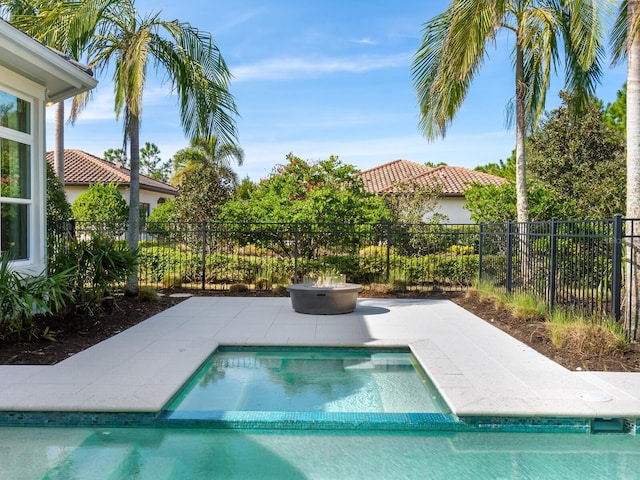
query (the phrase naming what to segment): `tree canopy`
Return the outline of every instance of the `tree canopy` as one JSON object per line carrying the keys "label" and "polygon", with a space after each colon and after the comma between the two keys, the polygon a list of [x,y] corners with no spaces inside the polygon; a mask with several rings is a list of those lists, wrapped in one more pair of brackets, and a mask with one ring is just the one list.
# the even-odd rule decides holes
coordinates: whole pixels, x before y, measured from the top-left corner
{"label": "tree canopy", "polygon": [[600,102],[593,102],[580,115],[576,115],[569,106],[570,99],[566,93],[561,93],[562,105],[548,114],[541,129],[529,139],[531,150],[528,168],[534,180],[552,191],[560,207],[555,214],[561,219],[611,218],[614,214],[624,212],[626,178],[623,137],[616,135],[608,125],[600,107]]}
{"label": "tree canopy", "polygon": [[258,184],[253,191],[248,192],[248,199],[235,198],[222,207],[221,218],[226,221],[237,222],[272,222],[276,223],[293,222],[322,223],[361,223],[378,222],[390,218],[390,212],[382,199],[371,193],[367,192],[361,179],[356,177],[357,170],[354,166],[343,164],[336,155],[316,162],[308,162],[290,153],[286,157],[287,163],[277,167],[269,177]]}

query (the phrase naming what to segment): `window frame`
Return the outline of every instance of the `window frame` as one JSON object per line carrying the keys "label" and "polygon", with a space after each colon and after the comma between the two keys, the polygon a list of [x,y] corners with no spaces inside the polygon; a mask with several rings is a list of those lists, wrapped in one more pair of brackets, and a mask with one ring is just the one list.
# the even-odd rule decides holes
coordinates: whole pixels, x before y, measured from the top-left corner
{"label": "window frame", "polygon": [[5,68],[0,65],[0,90],[30,103],[30,133],[26,133],[6,127],[0,126],[0,138],[18,142],[29,146],[29,183],[30,193],[29,198],[0,197],[0,204],[8,204],[27,205],[27,223],[26,258],[13,260],[11,264],[13,269],[26,273],[36,275],[43,273],[46,266],[46,177],[44,143],[44,130],[45,88],[40,85]]}

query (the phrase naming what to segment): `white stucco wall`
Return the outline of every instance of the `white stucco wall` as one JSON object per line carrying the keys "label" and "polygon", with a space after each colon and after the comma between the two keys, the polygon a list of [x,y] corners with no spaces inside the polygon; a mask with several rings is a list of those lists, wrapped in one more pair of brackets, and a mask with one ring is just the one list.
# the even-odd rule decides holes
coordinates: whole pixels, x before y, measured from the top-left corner
{"label": "white stucco wall", "polygon": [[438,213],[445,215],[449,218],[445,223],[460,224],[465,224],[474,223],[470,217],[470,212],[464,208],[465,202],[464,197],[443,197],[439,199],[439,204]]}

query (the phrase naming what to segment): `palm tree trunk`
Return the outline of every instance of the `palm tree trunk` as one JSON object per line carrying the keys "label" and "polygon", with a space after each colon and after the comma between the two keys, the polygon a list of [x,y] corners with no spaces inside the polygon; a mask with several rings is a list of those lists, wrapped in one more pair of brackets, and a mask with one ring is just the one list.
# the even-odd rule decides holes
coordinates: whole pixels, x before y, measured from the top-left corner
{"label": "palm tree trunk", "polygon": [[[632,25],[638,6],[638,0],[628,0],[628,25],[629,45],[627,61],[627,115],[626,119],[627,145],[627,178],[626,215],[627,219],[640,219],[640,39],[632,30]],[[640,238],[630,238],[626,245],[625,292],[625,327],[630,338],[635,338],[636,329],[639,316],[638,301],[640,282]]]}
{"label": "palm tree trunk", "polygon": [[55,105],[54,128],[54,171],[63,184],[64,186],[64,115],[65,117],[64,101],[60,101]]}
{"label": "palm tree trunk", "polygon": [[528,222],[528,204],[526,182],[526,168],[525,147],[526,125],[525,101],[526,95],[526,86],[524,80],[523,52],[518,45],[516,56],[516,95],[515,99],[516,105],[516,198],[517,222]]}
{"label": "palm tree trunk", "polygon": [[[139,118],[131,113],[129,127],[130,155],[130,184],[129,221],[127,233],[127,240],[130,251],[137,249],[140,235],[140,206],[139,195],[140,191],[139,182],[139,169],[140,159],[139,154],[140,150],[139,145]],[[125,293],[129,295],[137,295],[138,291],[138,268],[137,264],[132,273],[127,280],[125,288]]]}
{"label": "palm tree trunk", "polygon": [[529,221],[528,198],[526,180],[526,160],[525,149],[526,127],[526,109],[525,105],[526,95],[526,86],[524,78],[524,66],[523,53],[517,38],[516,55],[516,94],[515,98],[516,108],[516,206],[518,226],[516,230],[518,250],[520,261],[520,270],[522,282],[525,286],[528,282],[529,263],[530,257],[527,222]]}

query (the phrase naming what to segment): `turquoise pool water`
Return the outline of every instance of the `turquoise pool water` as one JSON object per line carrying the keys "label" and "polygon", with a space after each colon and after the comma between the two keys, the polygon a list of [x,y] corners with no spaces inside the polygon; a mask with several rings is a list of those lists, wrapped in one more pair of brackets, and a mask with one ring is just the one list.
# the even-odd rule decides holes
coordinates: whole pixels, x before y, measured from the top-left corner
{"label": "turquoise pool water", "polygon": [[336,349],[222,349],[213,354],[165,410],[180,413],[183,419],[187,411],[197,416],[199,412],[218,411],[340,412],[369,412],[382,413],[425,412],[448,413],[449,409],[427,377],[421,370],[412,354],[408,352],[340,348]]}
{"label": "turquoise pool water", "polygon": [[49,428],[37,429],[21,427],[0,429],[0,480],[65,479],[109,480],[290,479],[394,479],[545,479],[636,479],[640,477],[640,438],[629,435],[490,433],[377,433],[303,431],[253,432],[195,429],[111,429]]}
{"label": "turquoise pool water", "polygon": [[[589,419],[505,419],[485,417],[459,419],[451,414],[439,394],[408,352],[356,349],[241,349],[217,351],[190,379],[162,413],[152,414],[4,413],[0,417],[4,425],[20,420],[24,426],[0,426],[0,480],[85,480],[314,479],[332,480],[371,479],[640,479],[640,436],[628,434],[587,434]],[[62,427],[73,422],[101,427]],[[539,433],[558,430],[584,433]],[[27,425],[57,425],[39,428]]]}

